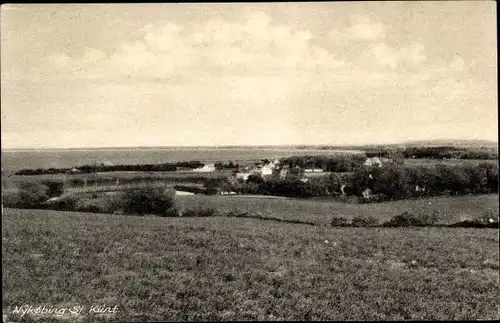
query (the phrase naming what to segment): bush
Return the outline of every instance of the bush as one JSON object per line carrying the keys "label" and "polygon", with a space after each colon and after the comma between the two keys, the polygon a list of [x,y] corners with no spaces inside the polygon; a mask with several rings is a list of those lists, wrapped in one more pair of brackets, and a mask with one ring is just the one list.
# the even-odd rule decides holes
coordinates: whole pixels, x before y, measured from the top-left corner
{"label": "bush", "polygon": [[450,227],[462,227],[485,228],[499,228],[499,218],[498,211],[490,209],[481,214],[478,218],[470,220],[461,221],[457,223],[450,225]]}
{"label": "bush", "polygon": [[389,227],[407,227],[416,226],[418,227],[431,226],[435,224],[435,216],[433,215],[429,216],[425,215],[421,216],[415,215],[407,212],[403,212],[405,213],[400,214],[385,222],[382,226]]}
{"label": "bush", "polygon": [[471,220],[467,220],[458,222],[448,226],[450,227],[454,227],[471,228],[494,228],[498,229],[499,228],[499,224],[498,220],[493,222],[485,222],[480,219],[475,219]]}
{"label": "bush", "polygon": [[83,212],[111,214],[116,213],[123,208],[122,204],[123,200],[121,196],[102,196],[88,199],[80,199],[75,207],[75,211]]}
{"label": "bush", "polygon": [[19,185],[19,189],[15,190],[9,190],[2,194],[2,202],[6,207],[19,208],[41,208],[44,206],[41,204],[49,198],[48,193],[48,187],[39,183],[28,182],[24,182]]}
{"label": "bush", "polygon": [[21,199],[20,197],[19,190],[17,189],[10,189],[6,190],[2,190],[2,204],[4,207],[13,208],[19,208],[21,203]]}
{"label": "bush", "polygon": [[84,180],[79,178],[76,178],[69,181],[69,183],[73,186],[77,187],[82,186],[84,186],[85,182]]}
{"label": "bush", "polygon": [[330,226],[349,226],[348,220],[345,218],[341,216],[336,216],[334,217],[333,217],[330,224],[332,225]]}
{"label": "bush", "polygon": [[434,209],[429,212],[426,210],[422,210],[415,211],[415,216],[428,226],[435,225],[439,220],[439,211]]}
{"label": "bush", "polygon": [[205,191],[205,194],[208,195],[215,195],[219,192],[217,188],[213,187],[207,187]]}
{"label": "bush", "polygon": [[248,217],[251,215],[247,212],[238,210],[233,210],[227,213],[226,214],[227,217]]}
{"label": "bush", "polygon": [[353,218],[352,222],[352,226],[359,227],[365,227],[378,226],[379,222],[377,221],[379,220],[372,216],[367,216],[363,217],[359,216],[357,216]]}
{"label": "bush", "polygon": [[484,223],[490,223],[499,222],[499,214],[498,210],[489,209],[485,211],[480,215],[479,220],[480,221]]}
{"label": "bush", "polygon": [[251,174],[250,176],[249,174],[247,181],[246,179],[246,183],[250,183],[261,184],[265,181],[264,180],[261,175],[255,174]]}
{"label": "bush", "polygon": [[147,186],[131,191],[126,192],[123,197],[124,206],[123,209],[124,213],[142,215],[149,214],[153,214],[161,216],[178,216],[178,213],[175,207],[174,198],[174,193],[170,191],[166,194],[163,187],[158,188],[147,185]]}
{"label": "bush", "polygon": [[64,182],[59,180],[46,180],[41,182],[41,184],[47,186],[48,190],[47,195],[50,197],[57,197],[62,195],[64,191]]}
{"label": "bush", "polygon": [[79,198],[75,196],[67,196],[65,197],[60,199],[56,201],[50,203],[44,202],[46,203],[43,203],[45,208],[53,210],[64,211],[75,211],[77,207],[77,204],[79,200]]}

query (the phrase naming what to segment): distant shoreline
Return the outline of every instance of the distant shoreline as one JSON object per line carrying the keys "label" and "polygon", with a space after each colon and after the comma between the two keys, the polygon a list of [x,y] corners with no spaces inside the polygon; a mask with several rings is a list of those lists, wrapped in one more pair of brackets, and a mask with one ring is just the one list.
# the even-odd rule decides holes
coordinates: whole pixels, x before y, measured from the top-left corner
{"label": "distant shoreline", "polygon": [[268,150],[347,150],[352,151],[370,148],[411,146],[454,146],[458,147],[469,146],[479,146],[498,147],[498,141],[482,139],[437,139],[433,140],[408,140],[404,142],[396,143],[362,144],[343,145],[327,144],[313,144],[309,145],[301,144],[277,145],[224,145],[202,146],[134,146],[112,147],[78,147],[70,148],[54,147],[32,148],[2,148],[1,150],[5,152],[34,151],[85,151],[92,150],[96,151],[101,150],[183,150],[249,150],[253,149]]}
{"label": "distant shoreline", "polygon": [[401,143],[388,143],[372,144],[350,145],[330,145],[326,144],[322,145],[268,145],[214,146],[158,146],[114,147],[98,147],[52,148],[2,148],[2,152],[20,152],[43,151],[86,151],[119,150],[308,150],[310,151],[315,150],[322,151],[326,150],[347,151],[362,151],[369,149],[386,147],[395,148],[405,146],[415,147],[428,146],[451,146],[459,148],[485,147],[486,148],[498,148],[498,142],[491,140],[414,140]]}
{"label": "distant shoreline", "polygon": [[103,148],[99,147],[95,148],[90,147],[88,148],[30,148],[2,149],[2,152],[20,152],[43,151],[91,151],[114,150],[292,150],[323,151],[327,150],[344,151],[363,151],[359,149],[352,149],[349,147],[327,147],[323,148],[319,147],[292,147],[284,146],[274,147],[266,146],[268,147],[254,146],[238,146],[232,147],[228,146],[224,147],[212,147],[208,146],[204,147],[170,147],[160,146],[158,147],[107,147]]}

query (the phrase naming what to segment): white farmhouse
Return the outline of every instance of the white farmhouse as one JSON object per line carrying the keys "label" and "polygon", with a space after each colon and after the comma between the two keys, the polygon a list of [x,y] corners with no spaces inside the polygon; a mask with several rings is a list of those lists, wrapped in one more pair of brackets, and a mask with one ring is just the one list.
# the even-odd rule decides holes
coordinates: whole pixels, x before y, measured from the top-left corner
{"label": "white farmhouse", "polygon": [[215,169],[215,164],[211,163],[212,164],[205,164],[204,166],[193,170],[193,172],[213,172],[217,169]]}
{"label": "white farmhouse", "polygon": [[391,160],[389,158],[385,158],[374,157],[370,158],[366,158],[368,159],[364,162],[364,166],[375,166],[382,167],[384,163],[389,163]]}
{"label": "white farmhouse", "polygon": [[261,172],[262,176],[269,176],[273,174],[274,167],[272,167],[268,165],[261,167]]}
{"label": "white farmhouse", "polygon": [[247,181],[249,176],[253,173],[247,172],[245,173],[237,173],[235,174],[235,178],[236,180],[241,179],[244,181]]}

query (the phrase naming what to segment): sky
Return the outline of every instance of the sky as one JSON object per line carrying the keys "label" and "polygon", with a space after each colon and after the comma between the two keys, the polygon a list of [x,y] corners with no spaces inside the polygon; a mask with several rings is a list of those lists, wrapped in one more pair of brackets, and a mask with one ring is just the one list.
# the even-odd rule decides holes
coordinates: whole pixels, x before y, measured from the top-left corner
{"label": "sky", "polygon": [[54,148],[152,146],[273,145],[343,145],[396,143],[408,140],[451,139],[475,139],[498,140],[496,29],[496,1],[388,1],[384,2],[357,2],[154,4],[33,4],[1,6],[1,132],[2,148]]}

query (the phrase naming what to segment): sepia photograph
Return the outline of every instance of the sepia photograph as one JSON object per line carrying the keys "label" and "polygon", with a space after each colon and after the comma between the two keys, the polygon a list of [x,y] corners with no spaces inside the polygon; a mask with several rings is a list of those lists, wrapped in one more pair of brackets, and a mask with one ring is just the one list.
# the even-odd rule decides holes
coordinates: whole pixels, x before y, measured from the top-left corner
{"label": "sepia photograph", "polygon": [[497,3],[493,1],[326,1],[320,2],[1,4],[2,319],[4,323],[41,322],[333,321],[500,320],[498,103],[497,60]]}

